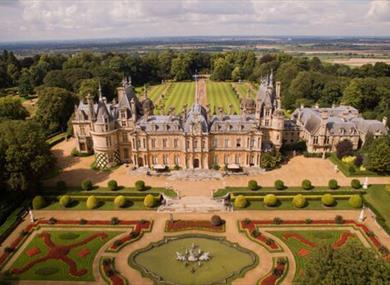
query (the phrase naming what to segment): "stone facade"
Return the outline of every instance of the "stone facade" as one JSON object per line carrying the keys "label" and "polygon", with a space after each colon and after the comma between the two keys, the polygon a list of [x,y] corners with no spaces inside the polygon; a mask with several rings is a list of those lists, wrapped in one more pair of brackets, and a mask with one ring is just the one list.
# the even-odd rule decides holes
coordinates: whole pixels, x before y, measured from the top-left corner
{"label": "stone facade", "polygon": [[[245,98],[241,101],[241,111],[239,115],[225,114],[220,108],[215,115],[210,114],[210,110],[196,103],[190,108],[185,110],[179,115],[153,115],[154,105],[145,92],[143,100],[138,99],[129,80],[125,79],[117,90],[118,98],[109,103],[102,95],[100,88],[98,102],[94,103],[90,95],[75,108],[75,116],[72,122],[78,151],[84,153],[95,153],[97,167],[104,168],[123,162],[138,167],[146,166],[151,168],[180,167],[186,169],[198,168],[207,169],[216,165],[231,168],[259,166],[261,154],[274,148],[279,149],[283,143],[294,143],[300,140],[307,141],[309,152],[333,151],[338,141],[348,138],[353,141],[355,148],[359,146],[369,131],[378,135],[386,133],[386,129],[381,122],[364,120],[358,116],[357,110],[351,107],[343,106],[335,108],[300,108],[294,112],[291,119],[285,119],[284,113],[281,109],[280,81],[274,87],[272,75],[262,79],[255,99]],[[342,115],[348,111],[348,122],[343,122]]]}

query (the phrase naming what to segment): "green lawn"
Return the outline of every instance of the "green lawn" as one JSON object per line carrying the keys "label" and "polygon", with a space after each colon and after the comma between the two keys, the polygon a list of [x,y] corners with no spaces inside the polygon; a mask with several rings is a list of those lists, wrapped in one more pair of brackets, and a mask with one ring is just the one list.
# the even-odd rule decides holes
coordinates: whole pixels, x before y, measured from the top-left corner
{"label": "green lawn", "polygon": [[[10,277],[12,278],[26,280],[53,280],[76,281],[95,281],[92,268],[96,254],[101,247],[110,240],[122,232],[105,231],[106,237],[104,238],[98,237],[83,245],[70,249],[70,250],[67,256],[76,262],[78,271],[84,268],[88,271],[80,277],[69,274],[69,266],[61,260],[57,259],[50,259],[34,265],[26,271],[20,274],[15,274]],[[43,257],[48,253],[48,249],[42,238],[35,236],[12,265],[10,269],[21,268],[31,262]],[[61,231],[48,231],[54,244],[57,245],[69,245],[83,240],[99,232],[93,231]],[[33,256],[28,256],[27,252],[35,247],[39,249],[39,253]],[[89,249],[89,254],[83,257],[79,256],[80,251],[84,249]]]}
{"label": "green lawn", "polygon": [[217,108],[222,107],[225,113],[229,113],[229,106],[231,103],[233,107],[231,112],[238,114],[240,113],[240,104],[239,99],[232,89],[231,83],[225,82],[206,81],[207,95],[208,102],[210,106],[211,113],[217,113]]}
{"label": "green lawn", "polygon": [[[159,283],[156,276],[151,278],[156,282],[153,284],[176,284],[189,285],[218,284],[230,284],[231,281],[242,275],[257,264],[257,258],[256,254],[248,250],[219,239],[222,238],[200,235],[186,235],[176,237],[167,241],[160,241],[158,245],[154,244],[139,250],[132,254],[129,258],[129,264],[142,272],[146,269],[154,275],[162,277],[168,283]],[[209,252],[211,257],[210,261],[201,262],[201,266],[196,262],[187,261],[187,265],[183,262],[176,260],[176,252],[180,252],[184,254],[186,250],[191,248],[193,243],[196,247],[195,251]],[[150,278],[152,275],[146,274]]]}
{"label": "green lawn", "polygon": [[154,85],[149,87],[148,92],[148,96],[155,104],[159,101],[160,97],[164,92],[165,89],[167,85],[165,84],[161,84],[157,85]]}
{"label": "green lawn", "polygon": [[372,205],[375,209],[384,219],[384,223],[387,227],[386,231],[390,234],[389,229],[390,231],[390,193],[388,189],[387,191],[384,185],[371,185],[368,190],[366,194],[364,196],[365,200]]}
{"label": "green lawn", "polygon": [[164,112],[167,113],[170,107],[175,107],[175,114],[180,114],[183,110],[184,105],[187,105],[188,108],[194,104],[195,98],[195,82],[179,82],[177,83],[173,83],[172,87],[167,94],[167,98],[164,104]]}
{"label": "green lawn", "polygon": [[[310,254],[302,257],[299,253],[300,250],[306,250],[310,252],[315,251],[318,246],[327,245],[331,245],[338,240],[341,235],[346,231],[338,230],[297,230],[279,231],[275,230],[276,231],[266,231],[282,240],[289,248],[292,252],[294,256],[296,263],[296,268],[295,281],[299,281],[299,277],[302,273],[305,266],[305,261],[309,258]],[[282,235],[287,232],[290,233],[298,234],[311,242],[313,242],[318,245],[316,247],[312,247],[294,238],[290,238],[286,239]],[[346,244],[352,242],[356,242],[361,243],[359,239],[354,235],[353,237],[347,240]]]}
{"label": "green lawn", "polygon": [[[249,82],[242,82],[240,83],[232,83],[233,85],[236,89],[238,93],[240,98],[245,98],[249,94],[249,97],[255,98],[256,94],[255,90],[254,89],[250,84]],[[249,90],[249,93],[248,92]]]}

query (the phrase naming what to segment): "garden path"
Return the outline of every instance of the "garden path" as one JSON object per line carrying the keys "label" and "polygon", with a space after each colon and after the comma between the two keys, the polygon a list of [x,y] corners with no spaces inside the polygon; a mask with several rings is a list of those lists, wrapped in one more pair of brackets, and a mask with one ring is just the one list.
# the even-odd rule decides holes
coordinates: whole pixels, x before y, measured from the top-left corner
{"label": "garden path", "polygon": [[208,103],[207,97],[206,80],[203,78],[202,78],[197,81],[197,93],[196,95],[197,97],[195,101],[203,106],[206,106]]}

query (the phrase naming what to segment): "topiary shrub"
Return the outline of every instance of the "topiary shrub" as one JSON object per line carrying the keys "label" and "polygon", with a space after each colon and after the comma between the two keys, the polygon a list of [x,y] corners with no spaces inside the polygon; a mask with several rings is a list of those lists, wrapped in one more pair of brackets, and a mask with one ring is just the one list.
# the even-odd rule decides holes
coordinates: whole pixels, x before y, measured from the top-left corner
{"label": "topiary shrub", "polygon": [[265,194],[264,200],[264,204],[269,207],[272,207],[276,205],[278,201],[277,197],[273,194],[267,194],[266,196]]}
{"label": "topiary shrub", "polygon": [[122,195],[117,196],[114,200],[114,205],[119,208],[124,207],[126,203],[126,198]]}
{"label": "topiary shrub", "polygon": [[144,201],[144,206],[148,208],[151,208],[155,206],[155,199],[153,195],[149,194],[145,196]]}
{"label": "topiary shrub", "polygon": [[253,180],[249,180],[251,181],[248,181],[248,188],[253,191],[253,190],[257,190],[259,188],[258,185],[257,181]]}
{"label": "topiary shrub", "polygon": [[111,220],[111,224],[113,225],[117,225],[121,222],[120,221],[118,217],[112,217]]}
{"label": "topiary shrub", "polygon": [[351,182],[351,187],[355,189],[357,189],[361,188],[362,185],[361,184],[359,180],[357,179],[352,179]]}
{"label": "topiary shrub", "polygon": [[86,205],[87,209],[93,209],[97,207],[98,203],[97,198],[94,196],[92,195],[87,198]]}
{"label": "topiary shrub", "polygon": [[82,218],[81,218],[79,222],[80,225],[84,225],[87,224],[88,221],[86,219]]}
{"label": "topiary shrub", "polygon": [[338,187],[338,183],[337,180],[333,179],[330,179],[328,183],[328,185],[329,189],[336,190],[334,189],[338,189],[339,185]]}
{"label": "topiary shrub", "polygon": [[301,185],[304,190],[309,190],[313,188],[311,181],[307,179],[303,180]]}
{"label": "topiary shrub", "polygon": [[356,194],[357,195],[353,195],[350,197],[348,202],[350,206],[352,206],[354,208],[361,208],[363,204],[363,201],[361,196]]}
{"label": "topiary shrub", "polygon": [[281,218],[277,217],[275,217],[272,222],[274,224],[279,225],[283,223],[283,220]]}
{"label": "topiary shrub", "polygon": [[59,201],[60,205],[65,208],[69,206],[71,202],[71,199],[69,195],[65,195],[61,196],[61,197]]}
{"label": "topiary shrub", "polygon": [[335,223],[338,224],[343,224],[344,222],[344,220],[342,216],[341,215],[337,215],[335,218]]}
{"label": "topiary shrub", "polygon": [[224,221],[222,220],[220,216],[216,215],[213,215],[211,218],[211,224],[214,226],[218,226],[222,225]]}
{"label": "topiary shrub", "polygon": [[330,194],[324,194],[321,199],[321,200],[323,204],[324,205],[329,207],[334,205],[335,203],[335,198]]}
{"label": "topiary shrub", "polygon": [[311,218],[307,218],[306,220],[305,218],[305,224],[311,224],[313,222]]}
{"label": "topiary shrub", "polygon": [[147,188],[145,188],[145,182],[143,180],[139,180],[135,182],[135,187],[137,191],[143,191]]}
{"label": "topiary shrub", "polygon": [[81,183],[81,186],[82,190],[87,190],[85,191],[92,190],[93,186],[92,182],[90,181],[92,180],[87,179],[85,181],[84,179]]}
{"label": "topiary shrub", "polygon": [[297,194],[299,195],[294,196],[292,200],[292,205],[297,208],[303,208],[306,204],[306,198],[301,194]]}
{"label": "topiary shrub", "polygon": [[285,189],[285,186],[283,181],[281,180],[276,180],[274,183],[274,185],[277,190],[281,190]]}
{"label": "topiary shrub", "polygon": [[41,209],[46,206],[46,202],[44,198],[41,196],[35,196],[33,200],[32,201],[32,205],[33,209],[35,209],[36,210]]}
{"label": "topiary shrub", "polygon": [[109,189],[110,190],[112,191],[116,191],[118,189],[118,185],[117,181],[113,180],[109,180],[111,181],[108,181],[107,186]]}
{"label": "topiary shrub", "polygon": [[234,203],[234,207],[239,208],[245,208],[247,206],[248,202],[244,195],[239,195],[235,198]]}
{"label": "topiary shrub", "polygon": [[60,191],[66,190],[67,186],[65,181],[61,180],[59,181],[57,181],[56,185],[56,189]]}

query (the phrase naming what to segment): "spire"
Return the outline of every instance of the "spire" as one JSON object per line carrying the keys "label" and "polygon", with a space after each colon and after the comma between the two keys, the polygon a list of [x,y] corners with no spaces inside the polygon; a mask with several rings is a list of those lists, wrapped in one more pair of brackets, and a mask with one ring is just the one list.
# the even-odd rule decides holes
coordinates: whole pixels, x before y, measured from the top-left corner
{"label": "spire", "polygon": [[102,91],[100,79],[99,80],[98,84],[99,88],[98,86],[99,101],[102,101],[102,96],[103,98],[102,93]]}
{"label": "spire", "polygon": [[271,69],[271,72],[269,76],[269,80],[268,85],[273,85],[273,69]]}

